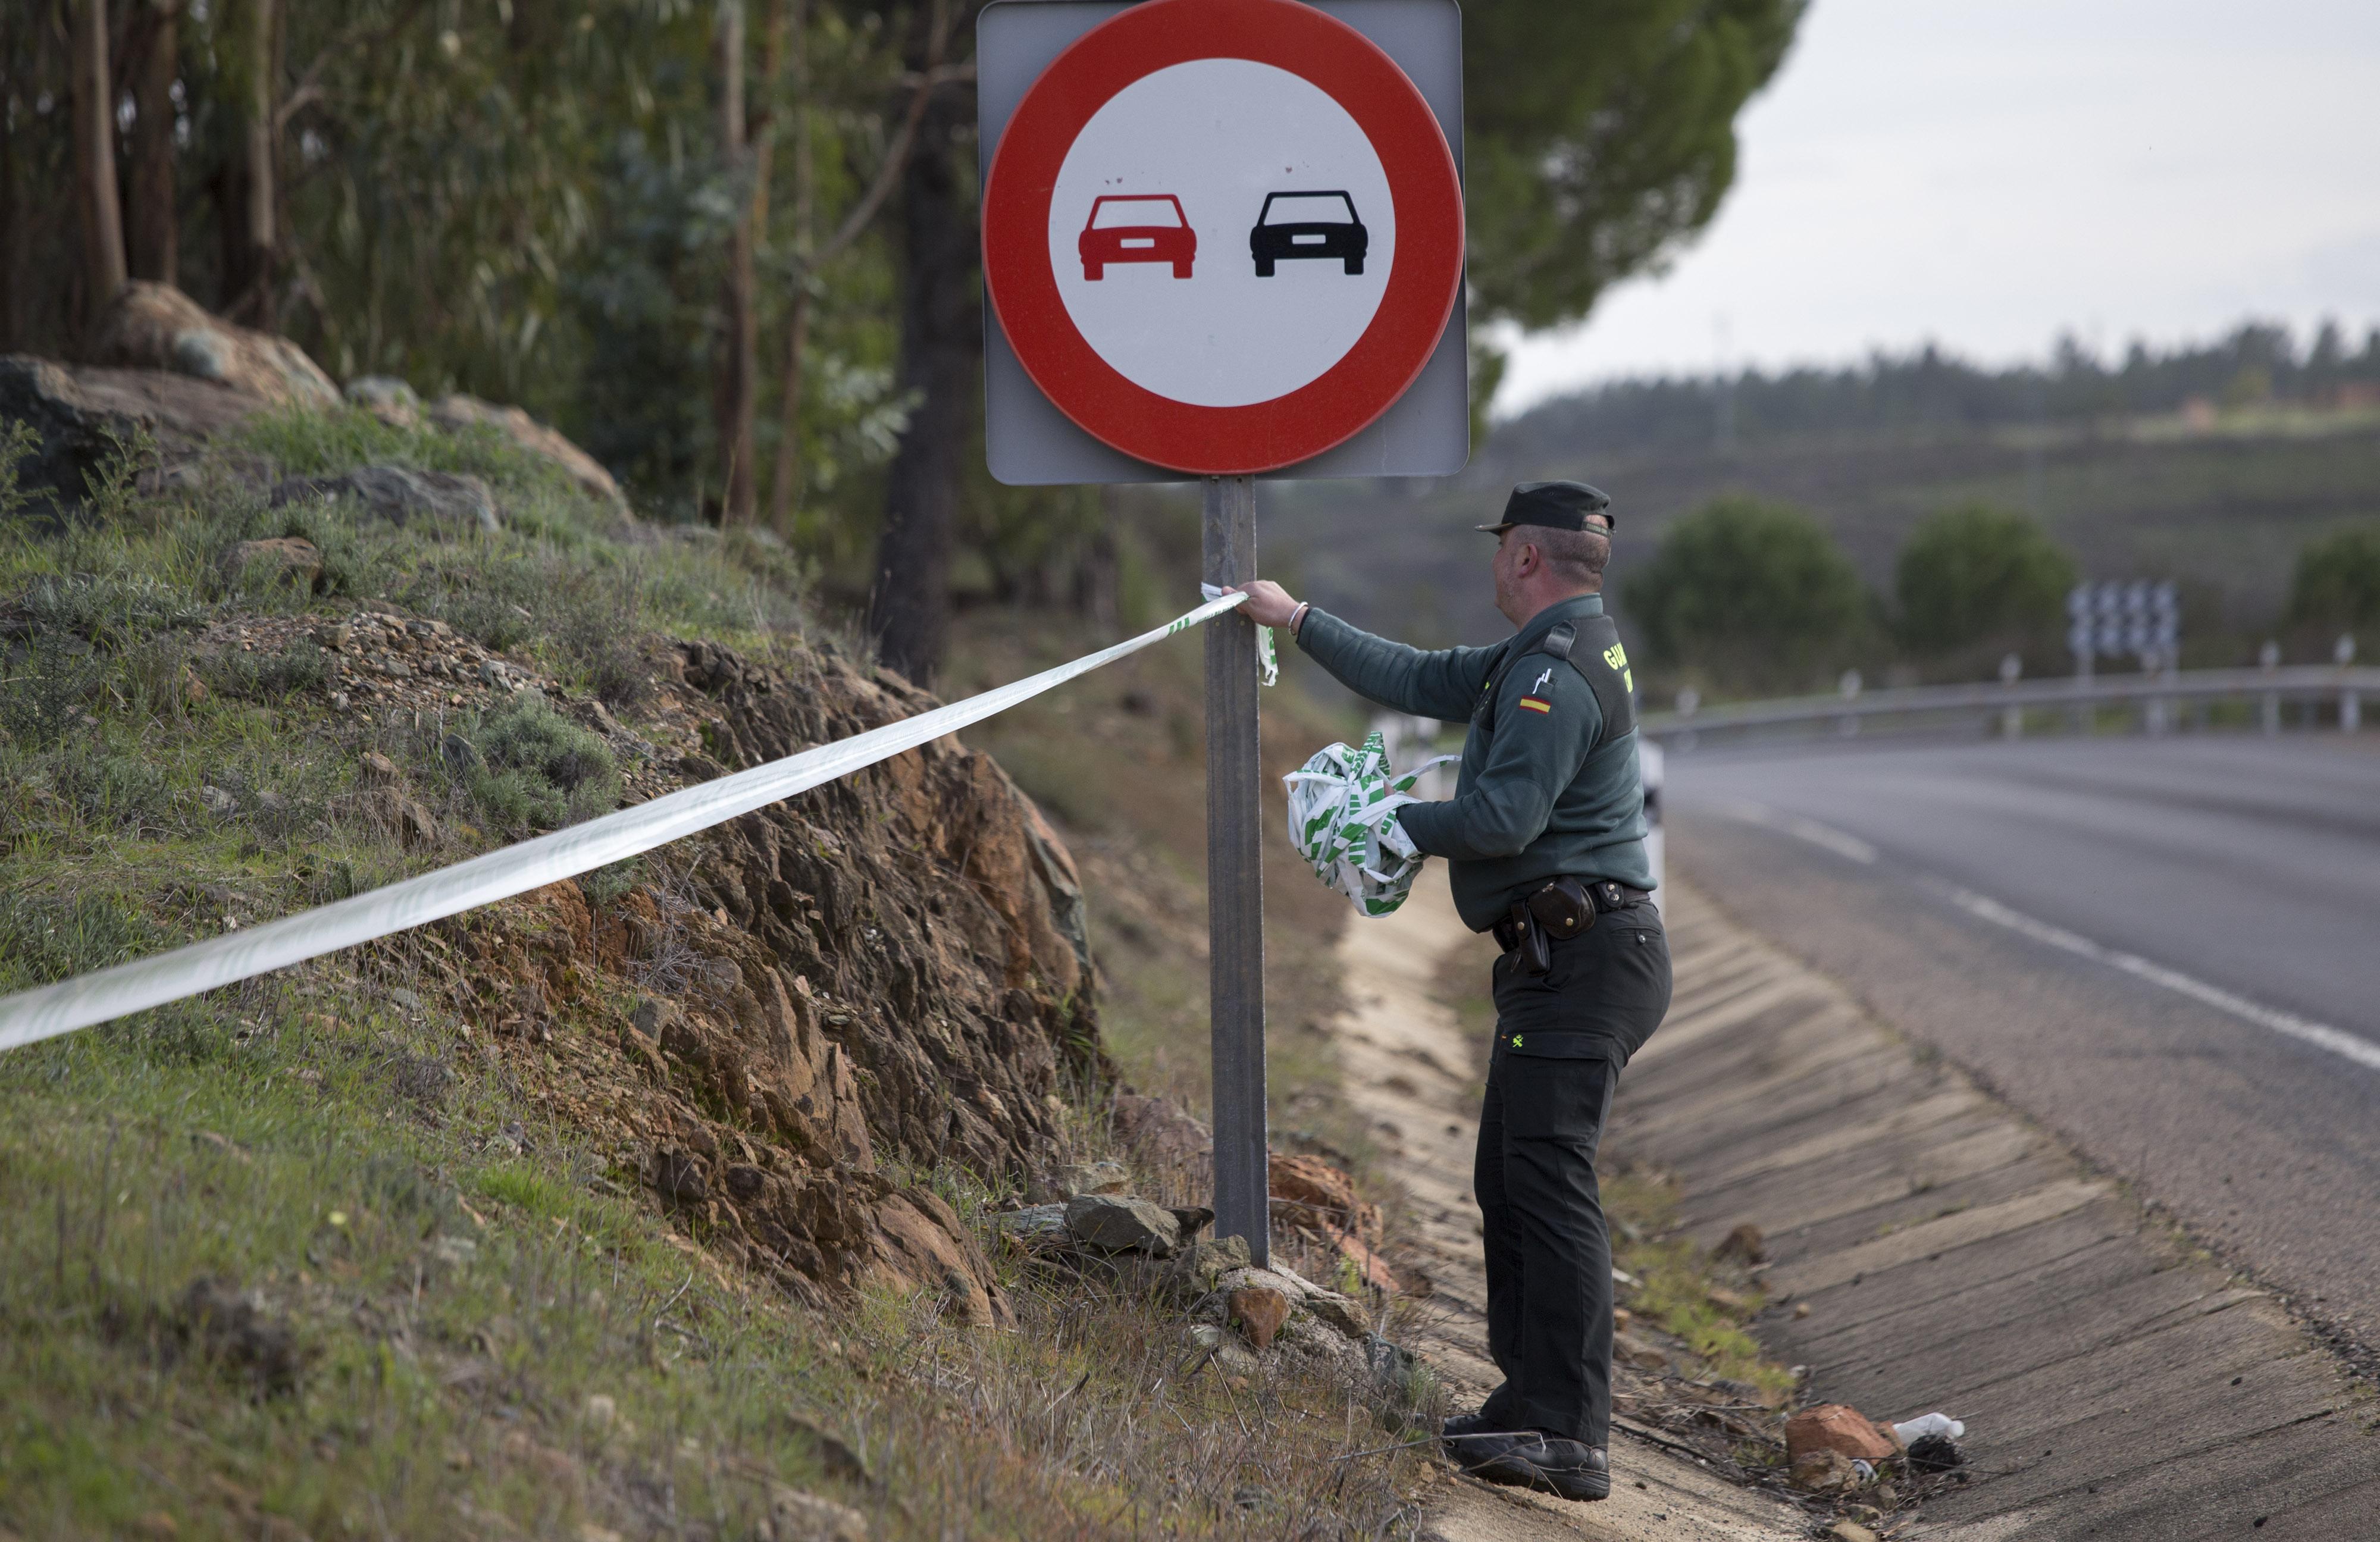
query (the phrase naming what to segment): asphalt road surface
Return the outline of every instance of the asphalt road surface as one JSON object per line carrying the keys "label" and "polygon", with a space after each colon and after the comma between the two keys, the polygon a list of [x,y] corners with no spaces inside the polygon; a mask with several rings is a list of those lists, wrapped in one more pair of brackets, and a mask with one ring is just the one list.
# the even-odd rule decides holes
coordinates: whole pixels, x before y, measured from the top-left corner
{"label": "asphalt road surface", "polygon": [[1668,759],[1669,862],[1737,916],[1847,984],[1894,1027],[1949,1056],[2165,1208],[2220,1255],[2289,1299],[2372,1370],[2380,1349],[2380,739],[2178,737],[1694,752]]}

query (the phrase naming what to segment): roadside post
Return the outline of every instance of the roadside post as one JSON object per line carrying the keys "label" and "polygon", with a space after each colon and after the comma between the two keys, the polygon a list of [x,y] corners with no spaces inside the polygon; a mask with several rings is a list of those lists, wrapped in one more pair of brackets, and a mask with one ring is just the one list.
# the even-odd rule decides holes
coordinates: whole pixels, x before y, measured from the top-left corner
{"label": "roadside post", "polygon": [[[982,160],[987,459],[993,477],[1010,485],[1203,481],[1202,576],[1215,585],[1256,578],[1257,479],[1451,475],[1468,461],[1467,329],[1462,308],[1461,18],[1455,0],[995,0],[978,20],[978,144]],[[1269,1256],[1257,637],[1245,619],[1228,615],[1209,625],[1205,649],[1216,1235],[1245,1237],[1257,1262]]]}

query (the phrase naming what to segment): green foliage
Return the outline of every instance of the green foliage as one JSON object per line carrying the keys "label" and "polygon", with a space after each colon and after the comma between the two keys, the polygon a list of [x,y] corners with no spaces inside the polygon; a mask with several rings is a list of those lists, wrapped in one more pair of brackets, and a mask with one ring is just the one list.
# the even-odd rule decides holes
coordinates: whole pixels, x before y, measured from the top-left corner
{"label": "green foliage", "polygon": [[202,675],[209,687],[233,697],[261,701],[274,701],[322,686],[328,675],[328,659],[323,650],[310,642],[299,641],[277,652],[263,654],[228,650],[208,662]]}
{"label": "green foliage", "polygon": [[1982,644],[1995,648],[2053,647],[2063,625],[2065,597],[2077,579],[2076,565],[2029,516],[1980,504],[1938,512],[1918,526],[1901,550],[1895,573],[1902,639],[1920,656],[1938,656]]}
{"label": "green foliage", "polygon": [[2339,528],[2327,536],[2306,543],[2299,552],[2289,593],[2288,617],[2293,625],[2325,628],[2365,629],[2380,627],[2380,521],[2366,521]]}
{"label": "green foliage", "polygon": [[39,449],[40,437],[30,423],[13,419],[0,425],[0,520],[9,519],[29,504],[30,495],[23,492],[20,485],[21,465]]}
{"label": "green foliage", "polygon": [[616,805],[622,785],[613,755],[601,737],[565,718],[541,698],[523,693],[482,717],[440,747],[448,767],[493,825],[514,834],[553,829],[608,811]]}
{"label": "green foliage", "polygon": [[1467,228],[1475,322],[1508,319],[1531,328],[1583,317],[1608,285],[1658,260],[1706,225],[1732,180],[1736,158],[1734,116],[1779,67],[1803,11],[1803,0],[1715,0],[1691,6],[1599,0],[1500,0],[1464,11]]}
{"label": "green foliage", "polygon": [[1624,586],[1627,609],[1645,631],[1654,666],[1699,672],[1723,684],[1755,689],[1809,689],[1827,667],[1843,658],[1869,624],[1869,601],[1855,570],[1815,518],[1799,508],[1736,495],[1720,498],[1674,524],[1655,556]]}
{"label": "green foliage", "polygon": [[211,611],[183,588],[148,574],[77,574],[69,576],[44,575],[29,585],[18,603],[27,621],[42,631],[74,636],[103,648],[121,648],[169,628],[193,628],[202,624]]}

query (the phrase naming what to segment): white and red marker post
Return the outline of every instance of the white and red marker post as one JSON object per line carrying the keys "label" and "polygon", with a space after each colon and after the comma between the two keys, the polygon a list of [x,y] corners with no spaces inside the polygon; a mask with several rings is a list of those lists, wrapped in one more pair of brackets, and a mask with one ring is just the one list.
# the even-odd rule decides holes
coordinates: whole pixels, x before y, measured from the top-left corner
{"label": "white and red marker post", "polygon": [[[1205,479],[1204,577],[1219,586],[1256,577],[1255,476],[1285,475],[1366,431],[1399,402],[1445,341],[1463,282],[1463,199],[1445,118],[1385,47],[1322,5],[1289,0],[1146,0],[1115,7],[1050,56],[1001,124],[985,182],[982,259],[992,312],[1030,388],[1097,444],[1153,469]],[[1269,1256],[1257,641],[1252,624],[1234,615],[1210,625],[1206,644],[1216,1234],[1243,1236],[1259,1263]],[[987,11],[978,55],[988,91],[1000,49],[1048,48],[1061,8],[1007,5]],[[1409,17],[1372,1],[1367,20],[1442,22],[1451,0],[1405,0]],[[1441,42],[1426,62],[1460,74]],[[996,33],[993,12],[1017,12],[1020,24]]]}

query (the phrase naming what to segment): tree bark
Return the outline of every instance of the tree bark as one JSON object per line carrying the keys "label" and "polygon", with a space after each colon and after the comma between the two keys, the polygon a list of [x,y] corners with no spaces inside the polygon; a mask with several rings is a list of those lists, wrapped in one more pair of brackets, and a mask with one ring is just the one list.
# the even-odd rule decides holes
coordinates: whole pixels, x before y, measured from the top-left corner
{"label": "tree bark", "polygon": [[72,111],[77,197],[88,281],[86,323],[94,326],[128,280],[115,160],[115,105],[105,0],[77,0],[73,13],[72,49]]}
{"label": "tree bark", "polygon": [[789,304],[780,395],[780,437],[771,502],[770,523],[780,534],[789,534],[794,505],[798,496],[802,473],[800,415],[803,403],[803,373],[810,310],[808,265],[815,251],[814,209],[815,174],[809,112],[810,81],[808,45],[808,0],[788,0],[779,15],[787,19],[792,118],[795,238],[799,267],[797,284]]}
{"label": "tree bark", "polygon": [[[757,384],[754,237],[751,201],[747,195],[730,235],[727,268],[722,289],[722,332],[713,419],[722,463],[723,487],[721,520],[722,527],[750,522],[754,505],[753,450],[754,400]],[[745,15],[742,0],[718,0],[715,27],[720,82],[719,131],[722,166],[732,179],[749,173],[744,85]]]}
{"label": "tree bark", "polygon": [[234,166],[218,186],[224,240],[223,310],[250,324],[269,330],[273,326],[277,198],[275,109],[277,0],[242,0],[229,30],[237,58],[233,105],[240,149]]}
{"label": "tree bark", "polygon": [[981,314],[975,275],[980,246],[977,212],[961,175],[957,130],[972,115],[967,92],[945,87],[933,92],[903,172],[901,191],[905,260],[902,278],[901,386],[917,396],[891,466],[868,624],[885,662],[919,685],[927,685],[944,656],[950,619],[949,572],[981,353]]}
{"label": "tree bark", "polygon": [[137,114],[131,166],[128,251],[130,276],[169,285],[178,284],[178,228],[174,133],[176,111],[171,91],[178,74],[178,26],[180,0],[144,0],[136,57],[131,61]]}

